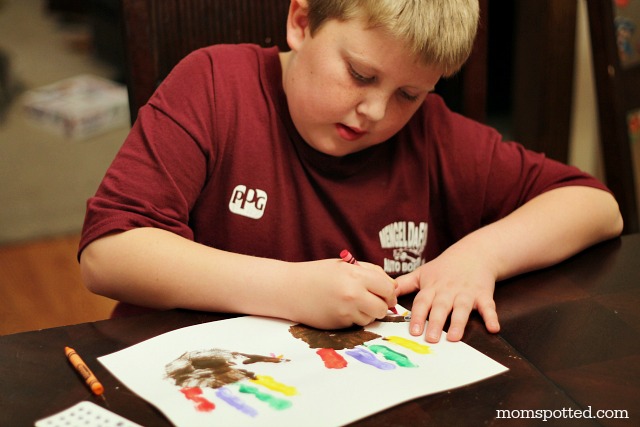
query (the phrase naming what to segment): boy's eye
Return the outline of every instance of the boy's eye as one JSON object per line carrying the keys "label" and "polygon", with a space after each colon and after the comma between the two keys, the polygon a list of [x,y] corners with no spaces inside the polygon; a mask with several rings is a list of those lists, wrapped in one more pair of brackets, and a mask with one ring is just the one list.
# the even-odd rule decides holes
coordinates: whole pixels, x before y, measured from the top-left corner
{"label": "boy's eye", "polygon": [[[353,79],[362,84],[368,84],[372,83],[376,81],[376,76],[365,76],[360,73],[349,63],[348,69]],[[419,95],[414,95],[409,93],[404,90],[399,90],[399,95],[404,99],[410,102],[414,102],[419,99]]]}
{"label": "boy's eye", "polygon": [[375,77],[368,77],[363,75],[359,73],[354,69],[352,65],[349,65],[349,72],[353,78],[357,81],[361,83],[371,83],[375,81]]}
{"label": "boy's eye", "polygon": [[418,100],[419,96],[417,95],[413,95],[403,90],[401,90],[400,93],[401,96],[405,99],[409,101],[414,102]]}

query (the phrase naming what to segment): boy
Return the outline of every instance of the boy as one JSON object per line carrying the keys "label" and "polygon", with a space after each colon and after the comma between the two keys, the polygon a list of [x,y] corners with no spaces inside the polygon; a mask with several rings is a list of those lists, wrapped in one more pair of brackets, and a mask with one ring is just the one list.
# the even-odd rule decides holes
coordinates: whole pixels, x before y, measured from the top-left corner
{"label": "boy", "polygon": [[[88,207],[79,253],[83,277],[90,290],[118,300],[153,308],[182,308],[273,316],[325,329],[367,324],[384,316],[398,295],[416,291],[410,330],[432,342],[438,341],[447,316],[452,315],[447,339],[460,340],[471,311],[477,308],[490,332],[500,330],[492,293],[497,280],[556,263],[597,242],[619,235],[623,226],[617,204],[605,187],[588,175],[505,141],[493,130],[450,112],[432,91],[440,78],[455,73],[469,55],[476,30],[479,5],[473,0],[412,1],[394,0],[291,0],[287,26],[288,53],[249,45],[208,47],[191,54],[174,69],[141,112],[128,137]],[[343,247],[372,264],[351,265],[336,258]]]}

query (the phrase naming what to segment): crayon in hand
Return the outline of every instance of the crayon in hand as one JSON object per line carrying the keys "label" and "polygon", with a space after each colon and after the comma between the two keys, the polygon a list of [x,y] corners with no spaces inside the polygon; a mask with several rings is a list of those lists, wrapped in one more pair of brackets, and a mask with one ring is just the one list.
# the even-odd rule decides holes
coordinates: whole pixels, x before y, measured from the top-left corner
{"label": "crayon in hand", "polygon": [[340,258],[344,261],[351,264],[358,265],[359,265],[358,261],[354,258],[352,254],[346,249],[343,249],[340,254]]}
{"label": "crayon in hand", "polygon": [[[340,258],[344,261],[351,264],[355,265],[359,265],[358,261],[355,258],[347,249],[343,249],[340,253]],[[395,307],[389,307],[389,310],[395,314],[397,314],[397,311]]]}
{"label": "crayon in hand", "polygon": [[76,352],[75,350],[69,347],[65,347],[65,354],[72,365],[80,374],[95,395],[100,396],[104,391],[104,387],[97,379],[93,373],[84,362]]}

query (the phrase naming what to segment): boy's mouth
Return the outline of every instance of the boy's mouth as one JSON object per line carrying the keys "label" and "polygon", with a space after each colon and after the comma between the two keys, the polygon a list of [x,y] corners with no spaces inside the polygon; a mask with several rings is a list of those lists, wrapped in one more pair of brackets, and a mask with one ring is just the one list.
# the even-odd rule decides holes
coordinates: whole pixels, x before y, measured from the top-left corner
{"label": "boy's mouth", "polygon": [[340,123],[336,123],[336,128],[339,136],[348,141],[354,141],[365,135],[366,131],[361,130],[357,128],[350,127]]}

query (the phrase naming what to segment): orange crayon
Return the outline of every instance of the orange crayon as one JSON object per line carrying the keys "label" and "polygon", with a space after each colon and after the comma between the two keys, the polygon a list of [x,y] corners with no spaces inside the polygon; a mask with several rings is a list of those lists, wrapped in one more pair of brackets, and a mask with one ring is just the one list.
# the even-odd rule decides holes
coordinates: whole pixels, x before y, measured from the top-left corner
{"label": "orange crayon", "polygon": [[75,350],[69,347],[65,347],[65,354],[72,365],[80,374],[84,379],[87,384],[95,395],[100,396],[104,391],[104,387],[97,379],[93,373],[88,367],[85,363],[76,352]]}

